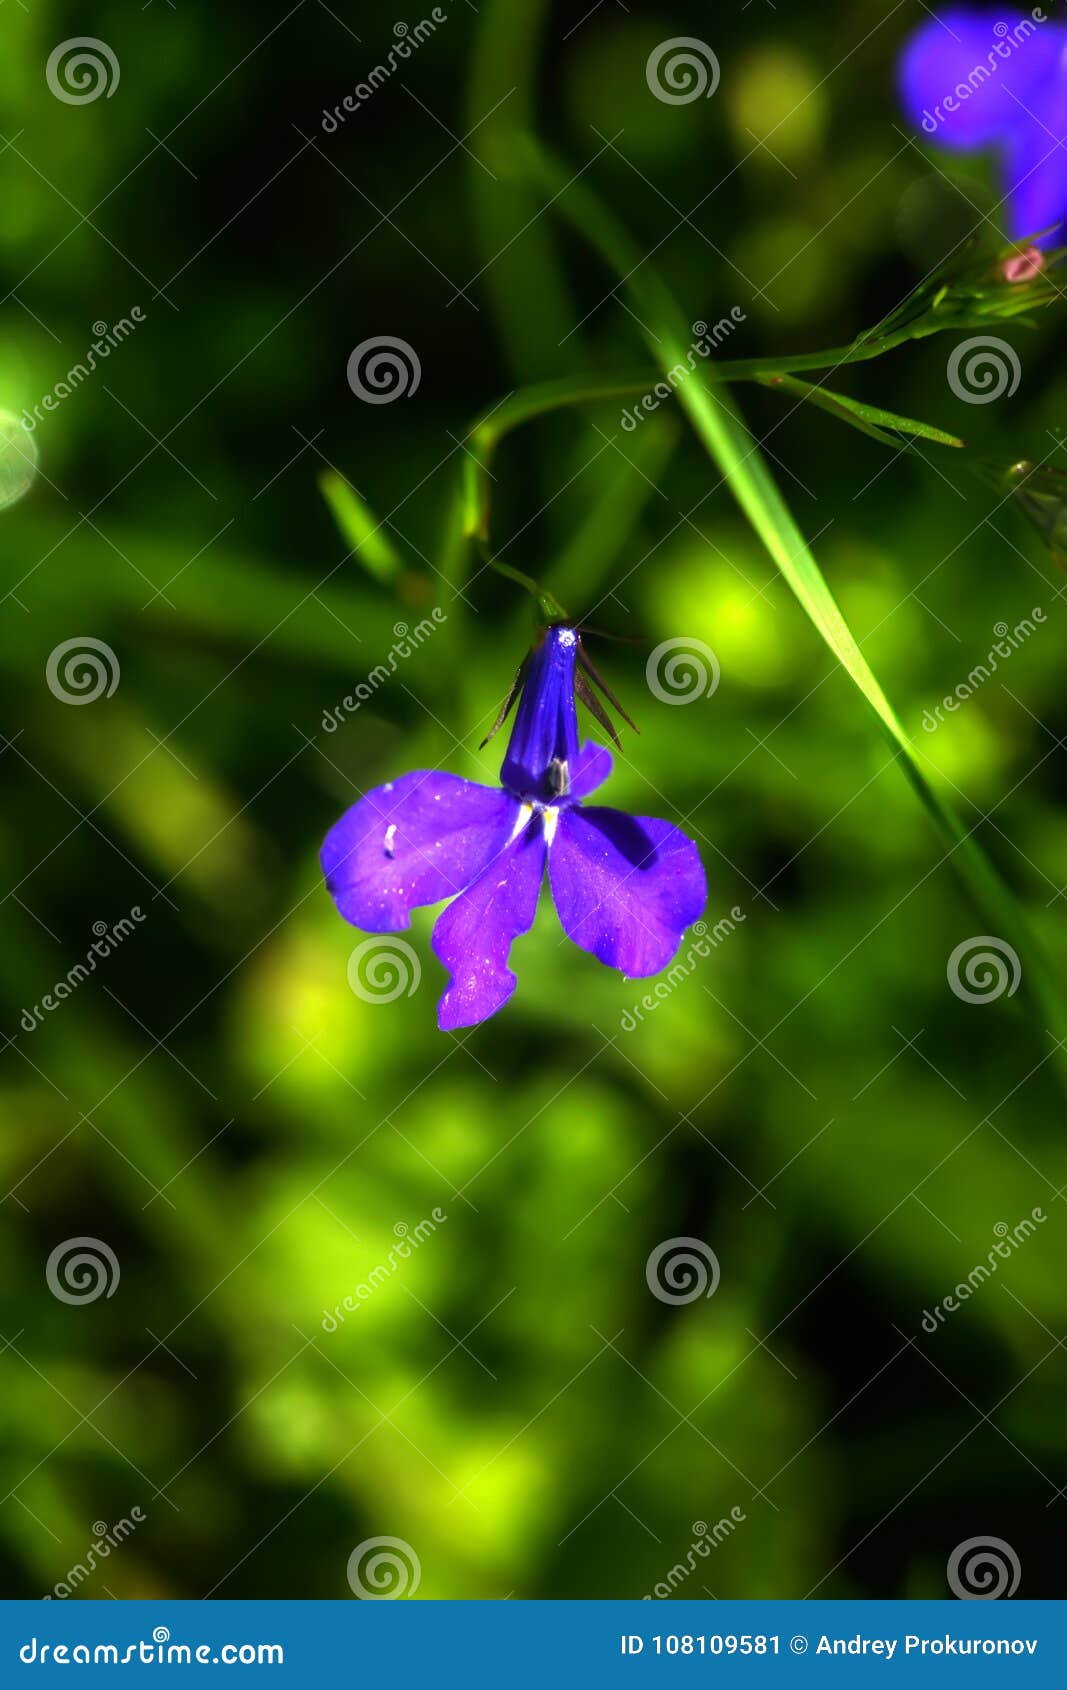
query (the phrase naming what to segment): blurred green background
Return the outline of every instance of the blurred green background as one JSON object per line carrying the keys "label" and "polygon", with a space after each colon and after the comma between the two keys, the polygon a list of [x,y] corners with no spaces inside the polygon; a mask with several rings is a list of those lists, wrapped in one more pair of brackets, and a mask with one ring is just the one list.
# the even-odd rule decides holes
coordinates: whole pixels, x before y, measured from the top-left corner
{"label": "blurred green background", "polygon": [[[1023,1596],[1056,1594],[1064,1499],[1063,1092],[1026,992],[976,1006],[948,990],[947,957],[984,928],[872,721],[789,595],[672,403],[627,433],[616,406],[558,414],[509,438],[494,465],[493,548],[599,626],[647,643],[594,646],[595,660],[636,718],[604,801],[678,821],[700,844],[712,890],[708,918],[745,917],[631,1032],[623,1021],[644,993],[564,942],[549,901],[513,954],[520,989],[499,1017],[459,1039],[437,1033],[430,911],[417,917],[399,966],[418,987],[386,1003],[346,978],[355,944],[319,882],[317,848],[329,824],[368,787],[419,766],[494,781],[503,743],[476,752],[533,627],[530,600],[447,537],[471,417],[532,380],[649,362],[611,275],[515,176],[516,135],[535,127],[622,216],[695,322],[744,312],[725,356],[768,355],[843,343],[887,312],[998,199],[990,160],[934,154],[905,135],[893,93],[894,58],[926,7],[836,0],[819,7],[462,2],[333,133],[321,121],[424,15],[378,4],[64,5],[2,11],[0,405],[19,417],[83,358],[99,323],[145,319],[34,431],[41,469],[31,493],[0,515],[4,586],[3,996],[0,1573],[5,1595],[45,1595],[135,1508],[135,1530],[73,1587],[86,1596],[352,1597],[346,1567],[356,1546],[390,1535],[421,1568],[418,1598],[643,1596],[683,1562],[682,1596],[942,1596],[954,1546],[992,1533],[1020,1558]],[[745,389],[742,401],[866,653],[960,814],[1004,871],[1053,956],[1064,953],[1063,578],[1015,516],[934,445],[896,456],[820,413]],[[1024,374],[1016,395],[980,408],[951,393],[940,339],[840,375],[842,389],[965,434],[996,457],[1058,460],[1066,394],[1060,316],[1046,311],[1036,332],[1008,325]],[[675,106],[652,97],[644,68],[657,43],[685,34],[711,43],[722,71],[715,97]],[[675,708],[646,686],[647,647],[675,637],[708,644],[722,668],[715,695]],[[382,335],[406,340],[422,366],[418,390],[385,406],[362,403],[345,379],[352,348]],[[72,105],[50,93],[44,67],[55,45],[87,32],[109,44],[122,71],[110,95]],[[645,1283],[649,1251],[676,1236],[705,1241],[722,1270],[714,1297],[666,1304]],[[318,485],[331,468],[359,491],[403,567],[392,584],[352,551]],[[112,695],[71,706],[45,680],[55,647],[85,637],[107,643],[121,673]],[[50,1292],[45,1263],[66,1240],[102,1240],[122,1271],[109,1295],[70,1304]],[[1048,620],[935,735],[919,726],[929,710],[1035,605]],[[920,1321],[1036,1205],[1048,1220],[933,1334]],[[322,722],[435,606],[446,618],[333,733]],[[52,1014],[24,1015],[135,907],[144,918]],[[392,1271],[389,1251],[437,1210],[446,1216]],[[374,1292],[341,1322],[322,1321],[379,1266]],[[690,1546],[734,1509],[734,1526],[705,1559]]]}

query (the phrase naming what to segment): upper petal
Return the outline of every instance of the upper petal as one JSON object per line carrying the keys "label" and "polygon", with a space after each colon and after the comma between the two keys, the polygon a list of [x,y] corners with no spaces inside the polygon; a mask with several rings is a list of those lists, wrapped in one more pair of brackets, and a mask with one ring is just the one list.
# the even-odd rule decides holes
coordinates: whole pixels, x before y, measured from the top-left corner
{"label": "upper petal", "polygon": [[899,75],[902,102],[913,124],[942,145],[964,150],[1009,137],[1036,102],[1045,102],[1059,72],[1064,38],[1063,30],[1016,14],[1003,21],[997,13],[950,7],[917,28],[901,57]]}
{"label": "upper petal", "polygon": [[506,964],[512,940],[532,927],[544,869],[545,843],[541,818],[537,817],[518,833],[478,879],[437,918],[431,939],[434,951],[453,977],[439,1004],[438,1024],[443,1031],[480,1023],[501,1008],[515,991],[516,977]]}
{"label": "upper petal", "polygon": [[345,919],[369,931],[384,932],[409,927],[411,908],[437,902],[464,890],[509,841],[520,806],[509,794],[436,771],[416,771],[369,792],[332,827],[322,847],[321,862],[329,889]]}
{"label": "upper petal", "polygon": [[579,799],[589,795],[609,778],[613,767],[613,758],[609,751],[591,741],[585,741],[569,769],[569,795]]}
{"label": "upper petal", "polygon": [[655,974],[668,965],[678,948],[684,929],[701,916],[707,896],[704,872],[695,844],[669,823],[653,818],[631,817],[609,808],[574,808],[562,811],[549,855],[549,878],[561,924],[571,940],[603,962],[634,978]]}
{"label": "upper petal", "polygon": [[578,753],[578,731],[574,689],[578,634],[568,626],[550,626],[529,655],[522,692],[501,772],[502,783],[517,795],[547,801],[559,795],[559,769],[574,764]]}

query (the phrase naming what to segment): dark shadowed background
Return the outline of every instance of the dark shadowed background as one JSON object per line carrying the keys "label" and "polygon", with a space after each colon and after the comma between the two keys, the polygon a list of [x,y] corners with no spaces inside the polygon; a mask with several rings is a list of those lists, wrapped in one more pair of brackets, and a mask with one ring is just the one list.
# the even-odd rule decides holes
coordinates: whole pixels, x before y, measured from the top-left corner
{"label": "dark shadowed background", "polygon": [[[595,644],[595,660],[634,716],[605,801],[682,824],[701,847],[711,889],[706,946],[652,999],[564,941],[548,899],[513,955],[520,988],[497,1019],[459,1038],[437,1032],[430,912],[360,961],[316,868],[324,831],[365,788],[420,766],[493,781],[502,744],[476,751],[533,630],[532,601],[449,529],[473,417],[531,381],[650,364],[615,278],[518,173],[519,134],[535,129],[624,220],[693,323],[733,318],[725,358],[841,345],[897,304],[957,238],[999,221],[991,161],[936,152],[907,133],[893,93],[896,55],[929,10],[916,0],[740,5],[451,0],[436,13],[334,2],[6,4],[0,8],[0,407],[37,422],[0,464],[9,492],[36,446],[36,483],[0,516],[4,733],[0,1299],[0,1580],[6,1595],[351,1597],[387,1538],[401,1587],[421,1597],[943,1595],[957,1545],[1004,1539],[1028,1596],[1056,1594],[1065,1509],[1064,1101],[1046,1033],[1023,988],[971,1003],[949,987],[949,956],[986,930],[874,723],[742,518],[673,399],[626,429],[620,404],[559,412],[510,436],[494,463],[492,548],[597,626],[644,643]],[[868,657],[959,815],[999,865],[1053,957],[1064,952],[1063,577],[1014,513],[936,444],[899,454],[782,395],[744,388],[739,397]],[[951,391],[942,337],[838,375],[842,390],[963,434],[999,459],[1058,459],[1066,390],[1058,309],[1002,333],[1022,361],[1017,392],[981,406]],[[711,46],[721,74],[712,96],[676,105],[654,96],[645,69],[659,44],[684,35]],[[387,337],[407,343],[407,394],[368,404],[345,374],[354,348]],[[645,1279],[650,1252],[677,1238],[697,1240],[714,1294],[667,1301]],[[108,88],[72,103],[49,86],[50,54],[90,35]],[[1033,630],[933,733],[922,721],[1024,617]],[[697,697],[663,697],[645,678],[648,653],[669,639],[690,651]],[[117,342],[73,382],[102,326]],[[323,120],[375,72],[358,109]]]}

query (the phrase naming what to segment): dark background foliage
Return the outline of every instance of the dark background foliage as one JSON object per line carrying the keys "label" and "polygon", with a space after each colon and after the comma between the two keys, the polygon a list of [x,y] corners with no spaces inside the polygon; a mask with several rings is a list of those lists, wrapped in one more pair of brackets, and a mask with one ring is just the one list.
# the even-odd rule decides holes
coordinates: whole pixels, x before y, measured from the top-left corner
{"label": "dark background foliage", "polygon": [[[44,1594],[87,1557],[97,1524],[146,1519],[77,1589],[89,1595],[350,1596],[345,1566],[355,1545],[392,1534],[418,1554],[422,1596],[641,1596],[732,1508],[745,1519],[678,1587],[682,1595],[942,1595],[952,1548],[990,1533],[1013,1545],[1026,1596],[1054,1593],[1063,1517],[1064,1154],[1057,1064],[1025,992],[975,1006],[949,991],[948,955],[984,927],[873,723],[792,599],[672,403],[627,434],[617,406],[555,415],[506,441],[495,467],[493,547],[599,626],[645,640],[595,654],[642,727],[619,755],[607,801],[678,821],[701,844],[715,924],[736,907],[745,918],[630,1032],[624,1018],[644,993],[563,942],[549,905],[515,951],[520,990],[502,1016],[458,1040],[437,1033],[429,914],[407,935],[422,972],[413,995],[367,1002],[345,980],[355,943],[320,886],[316,850],[329,823],[368,786],[423,765],[493,780],[499,746],[475,752],[533,626],[523,591],[445,541],[474,414],[534,379],[648,363],[614,279],[517,175],[518,134],[534,126],[627,222],[694,322],[744,312],[726,356],[772,355],[845,342],[892,307],[968,229],[995,238],[998,196],[990,161],[936,153],[907,135],[893,94],[894,60],[928,9],[911,1],[730,6],[456,0],[432,38],[332,134],[321,123],[396,41],[397,10],[377,4],[40,4],[3,7],[0,64],[0,403],[19,416],[85,355],[98,321],[146,319],[35,431],[41,469],[32,493],[2,514],[4,717],[0,1385],[4,1429],[0,1561],[6,1595]],[[1063,952],[1063,579],[1011,511],[934,445],[899,455],[775,394],[744,390],[746,410],[870,660],[962,818],[999,864],[1053,955]],[[997,457],[1058,460],[1064,403],[1059,313],[1004,332],[1023,360],[1018,393],[985,407],[951,393],[941,339],[838,376],[846,391],[958,431]],[[336,526],[317,482],[331,467],[358,489],[406,565],[398,593],[373,577]],[[345,378],[352,347],[381,334],[404,338],[422,363],[419,391],[387,406],[361,404]],[[649,51],[678,34],[709,41],[722,67],[714,98],[671,107],[648,91]],[[678,637],[712,646],[722,669],[715,695],[672,708],[646,687],[646,649]],[[67,106],[45,86],[48,53],[79,33],[104,39],[122,66],[112,97]],[[677,1235],[706,1240],[722,1267],[715,1296],[672,1307],[646,1286],[648,1252]],[[74,1306],[50,1294],[44,1266],[56,1246],[83,1235],[106,1242],[122,1268],[112,1295]],[[46,686],[49,653],[82,635],[108,643],[122,671],[113,695],[72,707]],[[1034,606],[1047,621],[936,734],[921,719]],[[1048,1220],[933,1334],[920,1321],[1036,1205]],[[136,905],[145,920],[70,998],[28,1032],[21,1017]],[[321,721],[435,605],[448,619],[332,734]],[[321,1322],[436,1206],[449,1217],[333,1332]]]}

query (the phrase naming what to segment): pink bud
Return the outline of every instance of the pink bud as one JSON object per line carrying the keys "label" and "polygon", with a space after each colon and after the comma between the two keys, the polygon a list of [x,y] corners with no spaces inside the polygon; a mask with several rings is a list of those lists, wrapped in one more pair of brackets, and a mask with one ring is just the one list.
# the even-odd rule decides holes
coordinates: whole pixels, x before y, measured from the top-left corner
{"label": "pink bud", "polygon": [[1037,247],[1031,246],[1003,261],[1001,272],[1003,279],[1010,284],[1015,284],[1030,281],[1041,272],[1045,264],[1044,255]]}

